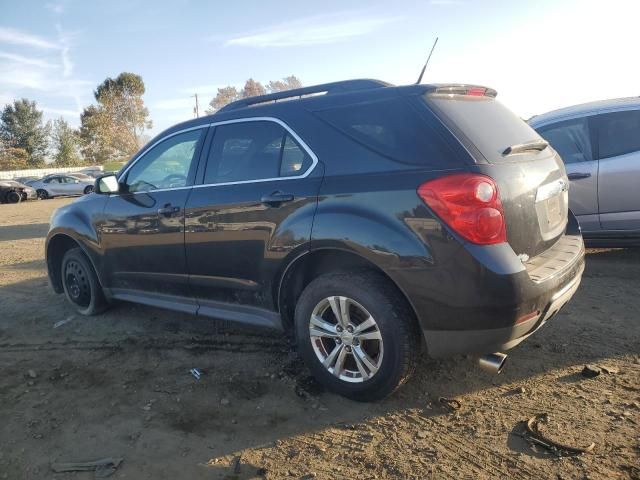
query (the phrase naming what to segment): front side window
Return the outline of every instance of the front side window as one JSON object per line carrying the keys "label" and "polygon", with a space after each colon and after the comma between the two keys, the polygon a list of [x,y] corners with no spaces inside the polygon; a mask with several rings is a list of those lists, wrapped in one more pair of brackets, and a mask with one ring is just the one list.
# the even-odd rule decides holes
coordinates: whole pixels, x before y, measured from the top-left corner
{"label": "front side window", "polygon": [[204,184],[213,184],[257,180],[299,175],[308,169],[312,162],[310,157],[282,126],[276,123],[267,121],[248,121],[217,126],[206,167]]}
{"label": "front side window", "polygon": [[637,151],[640,151],[640,110],[635,110],[631,111],[625,111],[602,114],[596,117],[597,128],[598,132],[599,158],[602,159],[623,155]]}
{"label": "front side window", "polygon": [[189,186],[190,173],[194,164],[194,159],[200,139],[206,129],[197,129],[175,135],[163,141],[144,154],[133,166],[129,171],[125,181],[129,192],[151,191],[161,189],[175,188]]}
{"label": "front side window", "polygon": [[559,154],[565,164],[575,163],[593,160],[588,122],[587,118],[580,118],[556,123],[549,126],[543,127],[537,130],[540,135],[551,144],[551,145]]}

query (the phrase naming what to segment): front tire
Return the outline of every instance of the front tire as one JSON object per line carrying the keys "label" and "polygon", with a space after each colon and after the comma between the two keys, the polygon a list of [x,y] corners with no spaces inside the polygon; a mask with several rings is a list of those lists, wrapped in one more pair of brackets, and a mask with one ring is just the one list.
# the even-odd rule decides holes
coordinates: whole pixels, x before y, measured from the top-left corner
{"label": "front tire", "polygon": [[89,316],[101,313],[107,306],[103,291],[96,274],[89,260],[81,249],[77,247],[67,251],[63,257],[61,268],[62,282],[65,295],[70,304],[75,308],[78,313]]}
{"label": "front tire", "polygon": [[408,379],[414,370],[420,347],[420,333],[414,316],[406,301],[389,281],[381,275],[373,272],[335,273],[322,275],[311,282],[302,293],[296,306],[295,319],[296,335],[300,353],[317,380],[334,392],[357,401],[373,401],[381,399],[389,395]]}
{"label": "front tire", "polygon": [[7,193],[5,198],[6,198],[7,203],[15,204],[16,203],[20,203],[22,200],[22,196],[19,192],[13,191],[11,191]]}
{"label": "front tire", "polygon": [[43,200],[45,200],[49,198],[48,192],[46,190],[42,189],[38,189],[36,193],[37,193],[37,195],[38,199]]}
{"label": "front tire", "polygon": [[90,185],[84,188],[84,194],[89,194],[93,192],[94,188],[94,187]]}

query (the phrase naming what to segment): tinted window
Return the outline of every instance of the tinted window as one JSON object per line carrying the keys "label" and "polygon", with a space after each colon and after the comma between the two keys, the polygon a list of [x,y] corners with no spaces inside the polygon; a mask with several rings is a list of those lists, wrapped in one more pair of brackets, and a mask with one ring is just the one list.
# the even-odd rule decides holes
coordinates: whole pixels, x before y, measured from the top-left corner
{"label": "tinted window", "polygon": [[512,162],[520,160],[524,161],[532,159],[529,155],[519,155],[503,156],[502,152],[507,148],[514,145],[528,143],[539,139],[538,134],[526,123],[496,99],[484,96],[433,94],[428,94],[424,96],[427,102],[452,129],[461,131],[468,139],[490,163]]}
{"label": "tinted window", "polygon": [[598,134],[599,154],[599,158],[607,158],[622,155],[640,150],[640,111],[636,110],[603,114],[596,116]]}
{"label": "tinted window", "polygon": [[263,121],[252,121],[217,126],[207,164],[204,183],[209,184],[256,180],[300,175],[306,171],[312,163],[310,158],[283,127],[273,122]]}
{"label": "tinted window", "polygon": [[433,166],[438,168],[451,167],[452,156],[445,144],[423,116],[418,113],[406,99],[393,99],[341,106],[315,112],[321,118],[365,146],[388,157],[404,163]]}
{"label": "tinted window", "polygon": [[588,161],[593,160],[589,130],[587,118],[580,118],[556,123],[545,127],[541,127],[538,131],[541,136],[551,144],[551,145],[560,155],[565,164]]}
{"label": "tinted window", "polygon": [[149,191],[158,189],[184,187],[188,185],[192,165],[199,140],[205,129],[197,129],[171,137],[157,145],[143,155],[128,172],[126,182],[130,192],[143,191]]}

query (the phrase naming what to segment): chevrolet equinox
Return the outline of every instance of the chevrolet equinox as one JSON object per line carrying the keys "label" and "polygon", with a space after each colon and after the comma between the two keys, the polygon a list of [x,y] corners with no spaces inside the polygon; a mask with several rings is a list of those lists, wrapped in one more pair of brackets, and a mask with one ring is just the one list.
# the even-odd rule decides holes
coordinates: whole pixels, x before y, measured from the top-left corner
{"label": "chevrolet equinox", "polygon": [[568,208],[568,180],[560,156],[533,129],[497,101],[495,89],[468,85],[414,85],[397,87],[377,80],[351,80],[239,100],[211,115],[181,123],[159,134],[116,174],[97,179],[94,192],[54,212],[45,248],[50,282],[83,315],[99,314],[112,300],[121,300],[281,330],[294,338],[299,352],[316,378],[331,390],[358,401],[376,400],[390,394],[410,376],[422,349],[433,358],[470,353],[498,372],[505,356],[497,352],[514,347],[548,321],[576,293],[584,267],[584,247],[578,223]]}

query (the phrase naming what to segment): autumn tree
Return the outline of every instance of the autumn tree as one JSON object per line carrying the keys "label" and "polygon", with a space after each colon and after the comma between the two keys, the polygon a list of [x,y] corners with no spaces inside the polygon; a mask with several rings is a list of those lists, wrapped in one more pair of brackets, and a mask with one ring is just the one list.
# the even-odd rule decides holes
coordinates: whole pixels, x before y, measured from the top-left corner
{"label": "autumn tree", "polygon": [[27,162],[28,154],[25,150],[21,148],[7,147],[3,141],[0,141],[0,171],[15,170],[28,169],[29,167]]}
{"label": "autumn tree", "polygon": [[55,165],[61,167],[74,166],[83,164],[79,149],[79,136],[77,131],[70,127],[68,123],[62,118],[54,121],[52,136],[52,141],[53,145]]}
{"label": "autumn tree", "polygon": [[276,81],[270,81],[267,87],[268,93],[274,93],[294,89],[301,88],[302,84],[296,76],[292,75]]}
{"label": "autumn tree", "polygon": [[141,147],[144,136],[144,132],[152,127],[148,110],[145,106],[142,97],[145,92],[144,82],[140,76],[132,73],[124,72],[114,79],[108,78],[98,86],[94,94],[97,104],[87,107],[81,115],[81,124],[80,133],[83,155],[93,163],[102,163],[129,157]]}
{"label": "autumn tree", "polygon": [[212,99],[206,112],[210,114],[215,112],[231,102],[245,98],[294,89],[302,87],[302,84],[298,78],[292,75],[277,81],[270,81],[267,87],[251,78],[246,81],[244,87],[240,90],[233,86],[228,86],[218,89],[216,96]]}
{"label": "autumn tree", "polygon": [[255,81],[253,78],[249,78],[246,82],[244,87],[242,91],[242,97],[245,98],[263,95],[266,94],[266,90],[264,86],[259,82]]}
{"label": "autumn tree", "polygon": [[27,153],[27,167],[37,167],[43,165],[47,152],[50,123],[43,124],[43,112],[37,109],[36,103],[23,98],[5,106],[0,116],[0,137],[5,148],[22,149]]}

